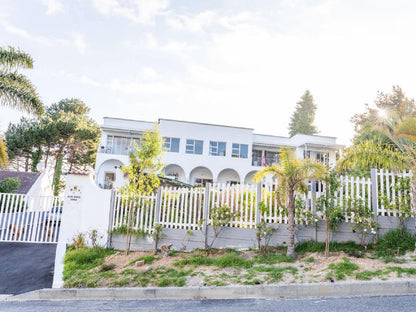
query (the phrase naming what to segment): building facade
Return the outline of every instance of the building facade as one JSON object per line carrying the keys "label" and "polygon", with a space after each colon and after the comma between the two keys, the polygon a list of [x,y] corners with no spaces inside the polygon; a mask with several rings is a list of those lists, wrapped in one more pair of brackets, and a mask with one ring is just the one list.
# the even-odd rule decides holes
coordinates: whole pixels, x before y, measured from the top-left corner
{"label": "building facade", "polygon": [[[279,152],[282,147],[288,147],[294,150],[298,158],[309,158],[331,165],[335,163],[337,151],[343,146],[336,144],[336,138],[324,136],[297,134],[291,137],[256,134],[252,128],[246,128],[164,119],[159,119],[157,123],[160,133],[164,138],[166,151],[163,156],[163,161],[166,166],[164,170],[165,176],[193,185],[202,185],[208,182],[227,183],[243,183],[250,184],[255,173],[267,165],[279,163]],[[144,131],[152,129],[152,122],[105,117],[101,127],[102,135],[98,149],[95,171],[96,184],[102,188],[110,188],[123,186],[125,181],[124,174],[120,169],[122,165],[128,164],[128,154],[133,149],[133,140],[140,144],[140,139]]]}

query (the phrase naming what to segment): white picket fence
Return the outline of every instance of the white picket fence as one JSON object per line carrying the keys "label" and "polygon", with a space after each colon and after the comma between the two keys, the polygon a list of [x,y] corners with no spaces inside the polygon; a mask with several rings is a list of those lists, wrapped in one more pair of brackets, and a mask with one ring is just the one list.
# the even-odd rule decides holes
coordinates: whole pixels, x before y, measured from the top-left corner
{"label": "white picket fence", "polygon": [[[265,210],[262,216],[266,223],[287,223],[287,218],[282,207],[279,207],[275,194],[276,185],[264,185],[260,188],[256,185],[230,184],[214,184],[208,188],[209,193],[205,188],[181,188],[163,187],[158,189],[160,193],[149,196],[142,196],[130,201],[116,193],[113,214],[113,229],[124,226],[131,210],[135,219],[133,228],[150,233],[155,223],[161,224],[165,228],[193,230],[201,229],[202,220],[207,219],[207,223],[211,224],[210,211],[213,207],[229,206],[233,216],[228,226],[240,228],[254,229],[260,218],[260,213],[257,213],[258,205],[261,200],[264,204]],[[379,216],[398,216],[397,210],[387,208],[383,205],[386,201],[381,200],[379,195],[377,211],[374,211],[372,198],[373,194],[372,179],[340,176],[341,186],[336,194],[336,201],[338,205],[344,208],[346,222],[350,222],[351,217],[347,213],[347,208],[351,205],[359,203],[372,210]],[[401,199],[411,190],[403,191],[394,187],[397,176],[409,178],[410,174],[406,172],[396,175],[389,172],[378,171],[377,176],[377,186],[378,194],[381,194],[391,202],[410,205],[411,202],[407,196],[405,201]],[[308,210],[316,216],[316,200],[325,193],[325,185],[319,182],[313,183],[309,182],[308,187],[309,191],[306,195],[298,196],[303,199],[304,213]]]}
{"label": "white picket fence", "polygon": [[38,243],[57,243],[58,241],[63,202],[61,198],[52,196],[29,196],[21,194],[0,193],[0,242],[15,242]]}

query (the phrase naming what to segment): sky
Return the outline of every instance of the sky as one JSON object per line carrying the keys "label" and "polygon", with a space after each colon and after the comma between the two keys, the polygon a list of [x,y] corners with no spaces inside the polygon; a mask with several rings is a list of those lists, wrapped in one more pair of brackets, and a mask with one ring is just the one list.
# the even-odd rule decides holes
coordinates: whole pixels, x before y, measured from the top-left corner
{"label": "sky", "polygon": [[[415,98],[416,48],[416,1],[406,0],[211,0],[0,0],[0,47],[15,46],[31,55],[35,61],[34,68],[21,71],[33,82],[44,104],[49,105],[65,98],[79,98],[91,108],[90,115],[99,125],[106,116],[151,121],[163,118],[254,128],[255,133],[287,136],[290,119],[296,104],[306,90],[310,90],[317,105],[315,122],[320,135],[336,136],[339,143],[348,145],[354,134],[350,119],[354,114],[363,112],[366,102],[372,106],[378,91],[391,92],[393,85],[399,85],[408,97]],[[10,122],[17,122],[26,114],[0,106],[0,130],[5,131]]]}

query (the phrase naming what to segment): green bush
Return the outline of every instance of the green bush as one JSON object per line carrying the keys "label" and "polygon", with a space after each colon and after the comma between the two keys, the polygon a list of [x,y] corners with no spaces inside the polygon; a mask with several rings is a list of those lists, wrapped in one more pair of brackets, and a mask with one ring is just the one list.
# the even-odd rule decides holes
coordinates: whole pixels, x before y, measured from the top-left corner
{"label": "green bush", "polygon": [[[365,251],[365,248],[356,243],[352,241],[346,242],[331,242],[328,249],[332,252],[341,252],[352,253],[360,251]],[[305,241],[296,244],[295,248],[297,253],[302,254],[309,252],[325,252],[325,242],[317,242],[313,240],[309,240]]]}
{"label": "green bush", "polygon": [[400,228],[398,229],[390,230],[383,236],[379,240],[376,247],[376,255],[383,258],[388,257],[403,255],[407,251],[413,251],[415,247],[415,238],[410,231],[405,228]]}

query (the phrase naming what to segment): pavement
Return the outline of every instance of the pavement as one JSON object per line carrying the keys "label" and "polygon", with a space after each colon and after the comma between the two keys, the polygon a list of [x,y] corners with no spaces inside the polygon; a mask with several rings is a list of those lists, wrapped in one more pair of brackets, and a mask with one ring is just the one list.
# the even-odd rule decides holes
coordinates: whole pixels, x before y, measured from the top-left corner
{"label": "pavement", "polygon": [[7,295],[16,295],[40,289],[52,287],[56,248],[56,244],[7,243],[2,242],[0,245],[0,301]]}
{"label": "pavement", "polygon": [[356,282],[328,283],[300,284],[276,285],[254,286],[194,287],[136,288],[91,288],[69,289],[47,289],[37,290],[22,294],[0,298],[0,301],[6,302],[17,301],[62,300],[138,300],[181,299],[245,299],[249,298],[264,299],[321,298],[358,297],[405,295],[412,295],[416,294],[416,279],[405,279],[393,281],[380,281],[374,282],[370,281]]}

